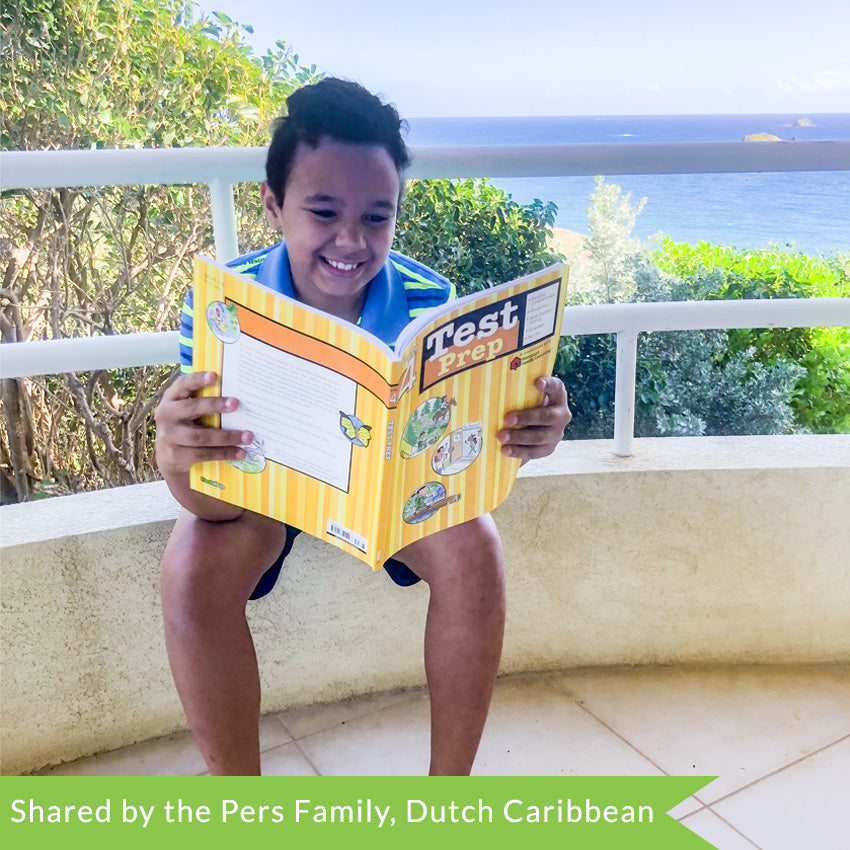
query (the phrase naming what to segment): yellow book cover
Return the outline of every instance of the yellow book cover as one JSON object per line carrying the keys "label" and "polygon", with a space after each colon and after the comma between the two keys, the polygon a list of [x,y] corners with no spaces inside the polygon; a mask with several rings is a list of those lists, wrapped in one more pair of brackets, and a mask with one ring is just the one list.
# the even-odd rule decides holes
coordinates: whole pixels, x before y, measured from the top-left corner
{"label": "yellow book cover", "polygon": [[239,398],[239,410],[210,419],[209,426],[252,431],[255,438],[242,462],[204,461],[192,467],[191,487],[206,494],[277,519],[338,546],[377,569],[398,550],[419,538],[490,512],[507,497],[521,462],[503,456],[496,436],[508,411],[541,404],[541,395],[533,386],[535,378],[551,374],[558,346],[568,270],[563,264],[450,302],[415,319],[402,332],[393,351],[379,339],[348,322],[301,304],[205,257],[196,257],[194,269],[194,370],[216,371],[221,381],[204,393]]}

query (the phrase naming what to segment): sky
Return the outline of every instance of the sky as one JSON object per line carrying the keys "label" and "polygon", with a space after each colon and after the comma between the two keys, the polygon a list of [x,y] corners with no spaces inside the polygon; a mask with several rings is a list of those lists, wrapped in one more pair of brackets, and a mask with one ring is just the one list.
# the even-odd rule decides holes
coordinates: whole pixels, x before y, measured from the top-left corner
{"label": "sky", "polygon": [[850,3],[845,0],[677,0],[427,0],[200,0],[199,7],[207,14],[217,10],[256,30],[249,40],[256,52],[263,52],[279,38],[291,45],[304,65],[315,64],[320,71],[358,81],[395,104],[405,117],[566,115],[850,112]]}

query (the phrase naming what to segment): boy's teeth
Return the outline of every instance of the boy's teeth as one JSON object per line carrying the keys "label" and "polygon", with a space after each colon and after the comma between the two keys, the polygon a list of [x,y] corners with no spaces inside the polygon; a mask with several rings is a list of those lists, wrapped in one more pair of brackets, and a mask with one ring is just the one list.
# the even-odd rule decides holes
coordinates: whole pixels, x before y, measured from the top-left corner
{"label": "boy's teeth", "polygon": [[326,258],[326,262],[333,267],[339,270],[345,271],[349,271],[353,270],[357,267],[358,263],[345,263],[333,260]]}

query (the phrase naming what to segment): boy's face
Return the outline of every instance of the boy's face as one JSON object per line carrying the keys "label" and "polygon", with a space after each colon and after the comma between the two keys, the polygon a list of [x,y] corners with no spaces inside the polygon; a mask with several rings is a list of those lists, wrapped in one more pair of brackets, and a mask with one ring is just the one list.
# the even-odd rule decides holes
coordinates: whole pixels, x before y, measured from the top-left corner
{"label": "boy's face", "polygon": [[368,284],[385,263],[393,240],[400,189],[400,177],[388,152],[381,146],[348,144],[325,139],[315,148],[301,144],[295,154],[282,205],[278,205],[273,193],[265,183],[260,189],[267,220],[273,228],[283,232],[289,257],[294,287],[300,299],[311,306],[353,321],[359,317]]}

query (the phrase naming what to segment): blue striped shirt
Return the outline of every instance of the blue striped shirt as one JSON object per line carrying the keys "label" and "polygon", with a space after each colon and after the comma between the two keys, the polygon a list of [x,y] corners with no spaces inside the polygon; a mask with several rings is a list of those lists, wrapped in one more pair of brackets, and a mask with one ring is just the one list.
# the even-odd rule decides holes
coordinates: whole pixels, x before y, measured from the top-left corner
{"label": "blue striped shirt", "polygon": [[[430,309],[456,298],[455,287],[448,280],[422,264],[392,250],[381,271],[370,281],[359,325],[392,347],[401,331],[410,321]],[[290,297],[297,298],[293,285],[285,244],[281,244],[245,255],[227,263],[228,267]],[[190,290],[183,305],[179,334],[181,373],[192,372],[193,306],[193,294]]]}

